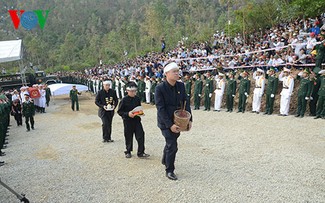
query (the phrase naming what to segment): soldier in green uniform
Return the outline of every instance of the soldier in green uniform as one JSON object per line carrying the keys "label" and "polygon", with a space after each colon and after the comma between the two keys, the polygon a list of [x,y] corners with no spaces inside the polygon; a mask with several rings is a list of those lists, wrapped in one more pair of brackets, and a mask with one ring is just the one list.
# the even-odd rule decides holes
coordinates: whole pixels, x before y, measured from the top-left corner
{"label": "soldier in green uniform", "polygon": [[206,76],[204,92],[204,104],[205,108],[204,111],[210,111],[211,103],[211,99],[213,91],[213,78],[211,78],[211,73],[209,72],[207,72]]}
{"label": "soldier in green uniform", "polygon": [[152,77],[151,80],[150,96],[151,97],[150,100],[152,105],[155,105],[155,95],[154,97],[155,93],[155,90],[157,85],[156,78],[154,77]]}
{"label": "soldier in green uniform", "polygon": [[317,73],[318,72],[321,70],[321,65],[325,60],[325,37],[324,35],[320,35],[319,39],[321,42],[321,43],[316,45],[315,47],[316,51],[316,56],[315,67],[313,71]]}
{"label": "soldier in green uniform", "polygon": [[73,85],[71,91],[70,89],[70,94],[69,94],[71,102],[71,107],[73,111],[75,110],[75,106],[76,106],[76,110],[79,111],[79,108],[78,95],[82,94],[77,90],[75,85]]}
{"label": "soldier in green uniform", "polygon": [[[3,93],[0,97],[0,156],[3,156],[7,155],[5,153],[1,151],[2,149],[6,148],[6,144],[8,144],[5,140],[5,138],[7,135],[9,124],[11,104],[8,99]],[[0,166],[4,164],[5,163],[0,161]]]}
{"label": "soldier in green uniform", "polygon": [[249,96],[250,86],[250,80],[248,78],[249,73],[246,71],[244,71],[238,78],[240,81],[239,92],[239,96],[238,111],[237,113],[241,112],[243,113],[245,112],[246,104],[247,97]]}
{"label": "soldier in green uniform", "polygon": [[34,122],[35,108],[33,100],[31,100],[28,93],[25,93],[25,102],[23,102],[22,107],[22,113],[25,118],[25,122],[27,130],[27,132],[30,131],[30,128],[34,130]]}
{"label": "soldier in green uniform", "polygon": [[145,85],[144,78],[145,77],[141,76],[139,81],[138,82],[138,97],[139,97],[141,102],[145,102]]}
{"label": "soldier in green uniform", "polygon": [[195,106],[194,110],[199,110],[200,106],[200,102],[202,91],[202,89],[203,83],[201,79],[201,75],[200,73],[196,73],[195,80],[196,78],[194,85],[194,106]]}
{"label": "soldier in green uniform", "polygon": [[187,76],[186,74],[184,78],[185,88],[185,92],[187,96],[187,100],[188,98],[187,102],[190,102],[191,95],[192,81],[189,74],[187,74]]}
{"label": "soldier in green uniform", "polygon": [[321,118],[325,119],[325,70],[321,70],[319,73],[320,77],[320,87],[318,93],[319,98],[318,99],[317,110],[315,119]]}
{"label": "soldier in green uniform", "polygon": [[320,82],[320,77],[317,77],[315,73],[313,71],[310,75],[310,78],[312,85],[311,95],[309,105],[310,112],[310,116],[316,116],[316,107],[318,99],[318,93],[320,86],[321,80]]}
{"label": "soldier in green uniform", "polygon": [[228,73],[227,80],[226,98],[227,108],[227,112],[230,112],[230,114],[233,110],[234,98],[236,94],[236,89],[237,83],[234,77],[235,73],[232,71]]}
{"label": "soldier in green uniform", "polygon": [[310,99],[312,85],[310,80],[309,78],[309,74],[310,74],[309,70],[305,69],[305,70],[299,73],[297,77],[300,81],[300,85],[298,91],[298,104],[297,113],[296,117],[300,117],[303,118],[306,110],[307,101]]}
{"label": "soldier in green uniform", "polygon": [[47,107],[49,106],[50,98],[52,95],[51,96],[51,91],[49,87],[46,85],[45,85],[44,89],[45,87],[46,96],[45,94],[46,99],[46,103]]}
{"label": "soldier in green uniform", "polygon": [[276,78],[275,69],[272,67],[267,71],[266,78],[268,80],[266,92],[266,110],[264,114],[266,115],[270,115],[273,113],[273,109],[275,97],[277,91],[278,85],[278,81],[279,81],[277,77]]}

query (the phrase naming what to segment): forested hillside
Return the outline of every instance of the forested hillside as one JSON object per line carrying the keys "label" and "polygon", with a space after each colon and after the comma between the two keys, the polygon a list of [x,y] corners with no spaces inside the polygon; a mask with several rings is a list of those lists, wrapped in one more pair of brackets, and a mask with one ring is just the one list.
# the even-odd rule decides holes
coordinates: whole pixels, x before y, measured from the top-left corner
{"label": "forested hillside", "polygon": [[[24,49],[24,62],[30,62],[41,65],[44,69],[53,70],[63,69],[67,70],[87,67],[98,64],[100,58],[106,63],[115,63],[127,58],[131,58],[149,51],[158,51],[160,47],[160,40],[164,36],[168,49],[172,48],[184,37],[188,37],[187,44],[197,41],[207,41],[217,29],[231,35],[238,33],[248,33],[258,29],[267,27],[283,21],[287,21],[299,17],[306,17],[319,14],[325,7],[325,1],[321,0],[191,0],[155,0],[151,1],[143,0],[56,0],[46,1],[42,0],[12,1],[0,0],[0,40],[7,40],[19,38],[23,39]],[[15,30],[7,9],[26,10],[51,10],[43,30],[38,26],[31,30],[27,30],[21,26]],[[0,64],[8,68],[18,64],[12,63]]]}

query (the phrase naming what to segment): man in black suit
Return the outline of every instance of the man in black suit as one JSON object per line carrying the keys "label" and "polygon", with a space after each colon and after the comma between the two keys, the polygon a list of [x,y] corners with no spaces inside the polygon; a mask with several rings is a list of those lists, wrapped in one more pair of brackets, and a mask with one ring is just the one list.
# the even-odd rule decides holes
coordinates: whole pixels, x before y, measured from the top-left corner
{"label": "man in black suit", "polygon": [[[166,80],[158,85],[156,88],[155,95],[156,106],[157,110],[158,126],[161,130],[162,134],[165,138],[166,144],[163,153],[162,163],[166,166],[166,175],[169,179],[173,180],[177,180],[177,177],[174,173],[175,166],[174,165],[176,154],[178,150],[177,145],[177,140],[180,135],[180,127],[174,124],[174,112],[179,109],[180,109],[187,99],[184,83],[178,82],[179,76],[179,69],[176,63],[173,62],[165,66],[164,71],[165,76],[166,74]],[[189,102],[187,102],[185,109],[191,113]],[[188,128],[189,130],[192,124],[192,118],[191,118]]]}
{"label": "man in black suit", "polygon": [[112,120],[114,115],[114,111],[117,106],[118,102],[118,99],[115,90],[111,89],[110,90],[111,82],[112,81],[104,81],[103,84],[103,89],[99,91],[97,95],[95,100],[95,104],[99,107],[98,114],[102,121],[103,142],[115,142],[111,138],[112,124]]}

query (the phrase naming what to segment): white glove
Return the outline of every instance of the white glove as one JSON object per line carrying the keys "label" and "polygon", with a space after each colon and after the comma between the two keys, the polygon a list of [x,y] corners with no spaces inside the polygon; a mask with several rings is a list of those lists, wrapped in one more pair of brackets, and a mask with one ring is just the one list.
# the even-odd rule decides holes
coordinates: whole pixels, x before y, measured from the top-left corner
{"label": "white glove", "polygon": [[235,97],[235,95],[232,95],[232,97]]}
{"label": "white glove", "polygon": [[274,98],[275,95],[273,94],[271,94],[271,98]]}
{"label": "white glove", "polygon": [[313,97],[310,97],[310,100],[313,100]]}
{"label": "white glove", "polygon": [[305,97],[305,100],[309,100],[309,97]]}
{"label": "white glove", "polygon": [[187,94],[188,98],[190,95],[191,94]]}
{"label": "white glove", "polygon": [[248,93],[246,92],[244,93],[246,97],[248,97]]}
{"label": "white glove", "polygon": [[210,93],[209,95],[210,99],[212,97],[212,93]]}
{"label": "white glove", "polygon": [[199,97],[201,97],[201,94],[198,94]]}

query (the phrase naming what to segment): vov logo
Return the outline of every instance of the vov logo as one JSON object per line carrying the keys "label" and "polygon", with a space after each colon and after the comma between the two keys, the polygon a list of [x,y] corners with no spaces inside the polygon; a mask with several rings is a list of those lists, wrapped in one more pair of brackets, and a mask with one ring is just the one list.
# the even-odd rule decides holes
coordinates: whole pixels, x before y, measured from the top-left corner
{"label": "vov logo", "polygon": [[[47,18],[50,11],[51,10],[44,10],[46,11],[41,10],[27,11],[25,13],[25,10],[8,10],[8,11],[10,15],[15,29],[18,29],[20,24],[25,28],[25,29],[30,30],[34,28],[39,24],[40,28],[43,29],[46,23]],[[43,16],[43,14],[45,11],[45,16]],[[18,14],[19,12],[19,16]],[[20,19],[19,17],[20,15]]]}

